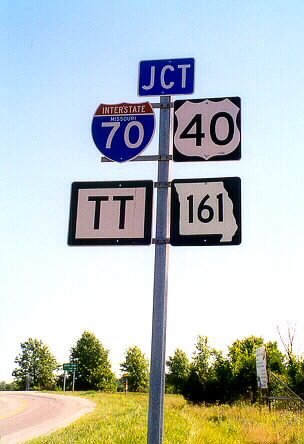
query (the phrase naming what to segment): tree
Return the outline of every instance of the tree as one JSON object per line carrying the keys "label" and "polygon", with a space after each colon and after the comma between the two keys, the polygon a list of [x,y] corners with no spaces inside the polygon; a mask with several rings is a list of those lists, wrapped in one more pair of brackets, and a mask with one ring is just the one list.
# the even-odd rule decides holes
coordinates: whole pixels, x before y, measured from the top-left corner
{"label": "tree", "polygon": [[278,343],[275,341],[271,341],[267,343],[266,342],[265,346],[267,354],[267,361],[268,369],[277,374],[278,375],[285,375],[286,373],[285,358],[284,354],[280,351],[278,347]]}
{"label": "tree", "polygon": [[147,390],[149,382],[149,364],[147,359],[138,346],[134,346],[127,349],[125,356],[125,360],[120,366],[121,371],[128,374],[128,382],[129,390],[135,392],[142,392]]}
{"label": "tree", "polygon": [[8,383],[4,381],[0,381],[0,391],[14,391],[19,389],[18,385],[15,381],[10,383]]}
{"label": "tree", "polygon": [[79,390],[101,390],[112,391],[116,389],[115,380],[115,376],[111,369],[111,365],[108,357],[109,351],[104,348],[102,344],[92,332],[85,331],[77,342],[75,346],[71,348],[70,357],[70,361],[78,364],[78,370],[76,374],[77,379],[76,380],[75,387]]}
{"label": "tree", "polygon": [[252,402],[256,401],[258,392],[256,370],[256,348],[261,347],[264,341],[262,337],[251,336],[241,340],[237,340],[230,346],[228,355],[229,357],[233,375],[233,391],[235,399],[240,399],[247,400]]}
{"label": "tree", "polygon": [[211,379],[208,386],[208,393],[209,397],[207,401],[230,404],[233,400],[233,396],[232,385],[233,379],[231,366],[229,360],[223,356],[222,352],[218,352],[215,354],[213,367],[211,375]]}
{"label": "tree", "polygon": [[277,330],[279,334],[280,338],[285,350],[286,354],[288,358],[288,363],[292,365],[296,359],[295,360],[295,355],[293,350],[294,346],[294,341],[296,330],[296,326],[294,325],[295,326],[288,325],[287,338],[288,339],[283,339],[283,337],[278,326],[277,325]]}
{"label": "tree", "polygon": [[200,382],[205,386],[212,376],[213,368],[214,364],[221,354],[220,352],[213,348],[209,345],[208,336],[198,336],[198,338],[196,346],[196,350],[193,356],[192,366],[198,377]]}
{"label": "tree", "polygon": [[168,375],[167,373],[166,377],[167,392],[182,394],[186,383],[190,373],[190,362],[185,352],[180,349],[176,349],[176,350],[173,356],[169,358],[166,364],[169,370]]}
{"label": "tree", "polygon": [[199,336],[197,341],[196,348],[191,364],[189,376],[183,390],[185,397],[193,402],[222,402],[227,399],[224,395],[227,388],[222,382],[226,382],[227,379],[230,378],[230,370],[226,360],[223,358],[222,353],[211,347],[206,336]]}
{"label": "tree", "polygon": [[14,370],[12,374],[18,385],[19,389],[24,390],[27,386],[28,381],[30,388],[37,390],[52,390],[56,384],[56,378],[53,372],[58,368],[58,364],[55,358],[52,354],[49,349],[41,340],[29,338],[29,340],[21,343],[21,353],[16,357],[15,362],[18,366]]}
{"label": "tree", "polygon": [[294,342],[296,331],[296,325],[292,326],[288,324],[287,337],[288,338],[284,339],[278,327],[277,328],[280,338],[285,350],[287,358],[286,367],[287,379],[287,383],[290,388],[300,396],[303,397],[304,395],[304,386],[303,382],[304,378],[304,357],[297,356],[294,352]]}

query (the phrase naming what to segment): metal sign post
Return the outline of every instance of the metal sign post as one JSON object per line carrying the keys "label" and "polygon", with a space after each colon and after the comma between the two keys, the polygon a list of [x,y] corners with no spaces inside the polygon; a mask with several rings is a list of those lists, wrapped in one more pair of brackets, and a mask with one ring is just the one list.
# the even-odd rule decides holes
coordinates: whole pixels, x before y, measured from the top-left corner
{"label": "metal sign post", "polygon": [[63,389],[65,393],[66,385],[66,372],[73,372],[73,376],[72,389],[73,393],[75,389],[75,372],[78,371],[78,363],[65,363],[64,365],[63,363],[64,379],[64,387]]}
{"label": "metal sign post", "polygon": [[[149,411],[148,428],[148,444],[159,444],[163,443],[164,405],[165,369],[166,322],[167,318],[168,258],[169,246],[167,242],[168,231],[169,199],[168,186],[169,188],[169,160],[160,160],[158,164],[157,201],[156,228],[155,251],[154,278],[153,307],[152,330],[151,355],[150,380]],[[159,152],[160,159],[169,159],[170,145],[170,122],[171,108],[170,96],[162,96],[160,100]]]}
{"label": "metal sign post", "polygon": [[75,389],[75,369],[73,372],[73,377],[72,390],[74,393]]}
{"label": "metal sign post", "polygon": [[[240,101],[238,97],[176,101],[174,105],[174,117],[173,156],[170,152],[170,142],[172,95],[192,94],[194,90],[194,72],[195,62],[193,58],[141,61],[139,67],[138,96],[160,96],[160,103],[152,104],[148,102],[136,103],[100,104],[94,116],[92,124],[92,136],[97,147],[106,157],[101,161],[158,161],[158,180],[154,185],[157,189],[156,234],[154,241],[155,250],[152,331],[148,431],[148,444],[163,444],[164,427],[165,360],[166,340],[169,242],[172,246],[185,245],[238,245],[241,241],[240,178],[192,179],[169,181],[169,166],[171,160],[178,162],[216,160],[239,160],[241,156]],[[149,181],[75,183],[72,188],[68,245],[149,245],[151,241],[153,182]],[[160,108],[159,135],[159,156],[138,156],[148,145],[153,138],[155,122],[153,108]],[[63,370],[73,372],[73,390],[74,392],[76,363],[63,364]],[[169,236],[169,217],[171,213],[171,230]]]}

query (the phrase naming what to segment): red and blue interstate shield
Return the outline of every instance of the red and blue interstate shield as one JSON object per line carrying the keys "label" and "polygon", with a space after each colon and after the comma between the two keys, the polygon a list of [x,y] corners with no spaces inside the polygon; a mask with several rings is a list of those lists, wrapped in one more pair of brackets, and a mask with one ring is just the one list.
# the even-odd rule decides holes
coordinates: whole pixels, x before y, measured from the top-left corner
{"label": "red and blue interstate shield", "polygon": [[110,160],[118,162],[124,162],[136,158],[149,144],[153,138],[155,127],[155,115],[152,105],[147,101],[142,103],[100,104],[95,113],[92,124],[92,134],[95,144],[101,153]]}

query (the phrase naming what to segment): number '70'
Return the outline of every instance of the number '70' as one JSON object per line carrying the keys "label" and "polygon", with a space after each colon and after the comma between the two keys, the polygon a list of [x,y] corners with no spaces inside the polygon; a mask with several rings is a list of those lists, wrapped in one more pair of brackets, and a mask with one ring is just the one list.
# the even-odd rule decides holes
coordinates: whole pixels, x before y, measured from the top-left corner
{"label": "number '70'", "polygon": [[[127,124],[124,130],[123,134],[124,142],[128,148],[138,148],[142,144],[144,137],[144,130],[143,126],[140,122],[136,121],[132,121]],[[116,133],[119,129],[121,125],[121,122],[102,122],[101,127],[112,128],[107,138],[106,147],[109,150],[112,146],[112,142],[114,137]],[[130,132],[132,127],[136,127],[138,130],[138,138],[135,143],[131,142],[130,137]]]}

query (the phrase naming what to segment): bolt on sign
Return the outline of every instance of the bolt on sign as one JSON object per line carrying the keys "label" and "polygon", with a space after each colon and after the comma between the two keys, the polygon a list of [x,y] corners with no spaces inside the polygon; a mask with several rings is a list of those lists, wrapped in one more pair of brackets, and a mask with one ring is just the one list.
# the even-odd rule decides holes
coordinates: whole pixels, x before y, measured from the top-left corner
{"label": "bolt on sign", "polygon": [[67,363],[63,364],[63,370],[66,371],[77,371],[78,369],[78,364],[76,363]]}
{"label": "bolt on sign", "polygon": [[174,139],[173,160],[177,162],[193,161],[222,160],[239,160],[241,157],[241,101],[239,97],[231,97],[227,98],[198,99],[190,100],[178,100],[174,102]]}
{"label": "bolt on sign", "polygon": [[72,184],[70,218],[68,241],[68,245],[149,245],[151,241],[152,215],[153,181],[122,181],[118,182],[76,182]]}
{"label": "bolt on sign", "polygon": [[195,60],[192,58],[185,58],[183,59],[155,60],[151,61],[141,61],[139,64],[139,70],[138,93],[139,96],[153,96],[189,94],[192,94],[194,90],[194,76]]}
{"label": "bolt on sign", "polygon": [[147,147],[153,138],[155,127],[155,116],[153,108],[149,102],[137,103],[127,103],[123,103],[108,105],[104,104],[100,104],[95,113],[92,123],[92,136],[95,144],[100,151],[109,159],[121,163],[135,158]]}
{"label": "bolt on sign", "polygon": [[268,388],[268,384],[267,363],[267,356],[265,347],[260,347],[256,349],[256,365],[257,379],[258,387],[262,389],[266,389]]}
{"label": "bolt on sign", "polygon": [[229,178],[193,179],[183,179],[173,180],[171,186],[171,225],[170,242],[172,246],[203,245],[237,245],[241,243],[241,180],[237,177],[231,177]]}

